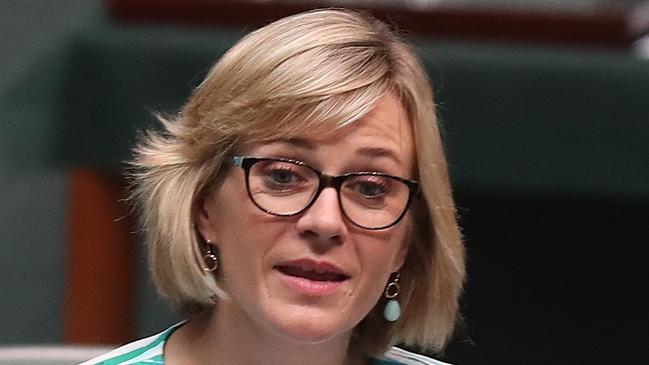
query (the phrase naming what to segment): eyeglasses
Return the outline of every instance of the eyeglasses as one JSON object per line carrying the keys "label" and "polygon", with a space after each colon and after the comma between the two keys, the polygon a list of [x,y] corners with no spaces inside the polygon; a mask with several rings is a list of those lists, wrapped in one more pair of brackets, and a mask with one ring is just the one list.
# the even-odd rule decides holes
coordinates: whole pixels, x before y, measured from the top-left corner
{"label": "eyeglasses", "polygon": [[234,156],[233,164],[242,168],[245,172],[248,195],[254,204],[263,211],[276,216],[292,216],[302,213],[313,204],[323,189],[333,187],[337,190],[341,210],[346,218],[355,225],[370,230],[379,230],[391,227],[398,223],[404,216],[414,195],[419,192],[417,181],[394,176],[378,172],[357,172],[336,176],[327,175],[297,160],[278,158],[265,158]]}

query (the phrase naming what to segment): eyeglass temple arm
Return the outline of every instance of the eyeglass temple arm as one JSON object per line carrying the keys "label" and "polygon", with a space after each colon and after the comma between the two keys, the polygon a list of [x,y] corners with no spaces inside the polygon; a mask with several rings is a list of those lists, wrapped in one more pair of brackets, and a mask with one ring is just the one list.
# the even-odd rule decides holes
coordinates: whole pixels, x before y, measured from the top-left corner
{"label": "eyeglass temple arm", "polygon": [[240,156],[234,156],[232,160],[234,166],[242,167],[243,163],[244,157]]}

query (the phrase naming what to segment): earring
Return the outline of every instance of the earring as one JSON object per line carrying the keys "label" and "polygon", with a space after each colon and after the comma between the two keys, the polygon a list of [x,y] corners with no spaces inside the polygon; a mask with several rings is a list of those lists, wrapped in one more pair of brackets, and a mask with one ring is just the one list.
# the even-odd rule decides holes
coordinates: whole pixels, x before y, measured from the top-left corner
{"label": "earring", "polygon": [[217,256],[212,252],[211,247],[212,242],[209,240],[206,241],[207,245],[206,253],[203,257],[204,264],[207,265],[203,267],[203,271],[207,273],[209,272],[213,272],[217,270],[219,265],[219,260]]}
{"label": "earring", "polygon": [[387,284],[384,294],[385,298],[389,299],[384,309],[383,315],[386,320],[392,322],[398,320],[401,314],[401,310],[400,305],[397,299],[396,299],[399,294],[400,287],[399,282],[400,273],[396,272],[393,280]]}

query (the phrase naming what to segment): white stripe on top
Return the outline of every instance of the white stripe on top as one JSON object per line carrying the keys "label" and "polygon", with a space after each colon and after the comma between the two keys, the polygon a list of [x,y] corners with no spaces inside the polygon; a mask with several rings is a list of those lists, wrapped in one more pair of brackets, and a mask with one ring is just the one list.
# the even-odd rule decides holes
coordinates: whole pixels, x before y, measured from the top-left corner
{"label": "white stripe on top", "polygon": [[397,347],[393,347],[385,353],[384,358],[390,359],[406,365],[452,365],[447,363],[439,361],[423,355],[415,353]]}

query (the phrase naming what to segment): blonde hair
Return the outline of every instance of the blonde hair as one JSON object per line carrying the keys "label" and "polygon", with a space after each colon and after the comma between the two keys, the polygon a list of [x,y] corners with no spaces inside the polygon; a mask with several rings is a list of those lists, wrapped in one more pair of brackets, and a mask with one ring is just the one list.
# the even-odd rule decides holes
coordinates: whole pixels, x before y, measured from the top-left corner
{"label": "blonde hair", "polygon": [[438,126],[431,88],[426,74],[413,49],[385,24],[368,15],[348,10],[332,9],[307,12],[281,19],[247,35],[223,56],[193,93],[179,114],[172,118],[161,118],[164,127],[161,132],[150,131],[136,148],[131,170],[132,198],[140,209],[142,226],[148,240],[150,268],[159,293],[172,302],[181,313],[188,315],[213,306],[213,295],[224,296],[213,276],[203,272],[200,244],[193,223],[197,202],[218,185],[228,166],[226,159],[248,146],[275,139],[309,135],[337,129],[353,123],[370,111],[384,95],[391,93],[399,97],[412,124],[416,148],[417,175],[423,194],[413,205],[414,217],[410,248],[401,272],[400,299],[403,315],[396,323],[388,323],[382,318],[383,298],[356,328],[353,340],[360,350],[367,355],[379,355],[394,343],[403,343],[429,351],[440,351],[452,333],[464,278],[464,252],[449,184],[446,163]]}

